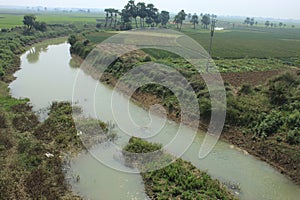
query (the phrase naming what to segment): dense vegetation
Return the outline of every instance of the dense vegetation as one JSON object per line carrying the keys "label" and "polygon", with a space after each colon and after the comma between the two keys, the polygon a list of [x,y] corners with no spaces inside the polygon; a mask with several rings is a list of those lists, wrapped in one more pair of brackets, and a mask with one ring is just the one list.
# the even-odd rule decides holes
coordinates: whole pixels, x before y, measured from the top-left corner
{"label": "dense vegetation", "polygon": [[0,98],[1,105],[0,109],[1,113],[0,118],[1,123],[0,132],[0,188],[2,199],[58,199],[62,198],[73,199],[79,199],[79,197],[73,196],[69,190],[64,178],[63,161],[62,152],[75,152],[82,149],[81,142],[74,128],[74,123],[70,111],[70,104],[66,103],[54,103],[51,107],[48,119],[42,123],[39,122],[36,115],[31,111],[31,107],[28,103],[28,100],[17,100],[7,96]]}
{"label": "dense vegetation", "polygon": [[[49,109],[49,116],[44,122],[40,122],[36,114],[32,112],[32,107],[29,103],[29,99],[15,99],[10,96],[7,84],[13,79],[12,75],[18,69],[20,64],[19,55],[26,50],[27,46],[44,39],[65,36],[71,31],[77,31],[76,27],[65,25],[52,25],[48,24],[47,30],[42,31],[34,29],[30,30],[24,27],[18,27],[10,29],[2,29],[0,36],[0,44],[1,48],[0,53],[0,128],[0,199],[82,199],[72,193],[65,179],[65,173],[64,168],[67,163],[65,159],[64,155],[68,153],[77,153],[83,150],[83,146],[80,137],[78,136],[72,116],[72,108],[69,102],[54,102]],[[87,120],[89,124],[82,123],[82,126],[90,126],[94,124]],[[96,123],[101,123],[105,129],[105,124],[101,122],[93,122]]]}
{"label": "dense vegetation", "polygon": [[77,31],[76,27],[69,25],[50,25],[50,23],[47,27],[47,31],[43,31],[29,30],[24,27],[17,27],[10,29],[1,29],[0,38],[0,80],[8,82],[12,79],[11,75],[19,66],[19,54],[25,51],[26,47],[31,44],[48,38],[53,38],[63,36],[67,36],[71,32]]}
{"label": "dense vegetation", "polygon": [[[199,170],[190,163],[186,162],[181,159],[179,159],[174,162],[166,167],[163,168],[156,171],[142,173],[143,180],[145,184],[146,192],[150,199],[235,199],[233,195],[228,192],[226,188],[216,180],[214,180],[206,173]],[[131,138],[127,146],[124,147],[123,151],[134,153],[147,153],[157,151],[161,149],[161,144],[149,143],[138,138]],[[164,153],[164,155],[158,155],[161,157],[167,157],[163,159],[166,159],[171,156]],[[147,163],[150,165],[152,163]],[[126,159],[126,153],[125,156]]]}
{"label": "dense vegetation", "polygon": [[[223,135],[225,139],[242,147],[254,154],[278,166],[283,167],[284,171],[298,181],[299,156],[294,156],[299,154],[299,113],[295,110],[299,109],[299,73],[297,76],[297,68],[299,67],[298,46],[294,45],[295,49],[291,53],[292,58],[288,54],[274,53],[273,58],[263,58],[264,56],[268,57],[269,53],[269,48],[264,48],[259,57],[254,48],[249,52],[247,48],[241,51],[234,45],[226,47],[243,57],[238,59],[228,59],[224,53],[218,55],[223,57],[220,57],[215,61],[221,72],[224,77],[228,100],[226,124],[229,130],[233,129],[243,133],[238,133],[252,142],[246,142],[243,146],[238,139],[230,136],[237,134],[231,134],[227,133]],[[103,80],[110,84],[115,81],[107,81],[111,78],[118,79],[128,71],[139,65],[150,61],[165,64],[174,68],[186,77],[191,84],[198,98],[202,122],[206,123],[210,119],[211,107],[208,90],[204,82],[192,65],[176,55],[164,51],[151,49],[143,49],[143,51],[133,52],[130,54],[122,56],[115,61],[107,70]],[[163,86],[151,85],[140,87],[135,94],[143,94],[154,95],[165,108],[168,112],[169,117],[175,120],[180,120],[180,108],[177,99],[171,91]],[[76,42],[80,44],[83,48],[78,48],[80,52],[88,52],[88,49],[96,43],[105,40],[103,39],[115,33],[91,32],[86,34],[72,37],[79,38]],[[247,42],[251,43],[252,39],[245,40],[249,37],[248,30],[245,34],[241,31],[233,31],[226,34],[237,34]],[[283,33],[269,33],[270,38],[267,44],[271,45]],[[149,73],[152,79],[164,79],[163,72]],[[253,41],[262,36],[260,33],[252,33]],[[242,54],[252,53],[254,58],[244,58]],[[217,50],[222,47],[222,40],[214,46]],[[84,47],[84,41],[88,38],[90,46]],[[240,75],[247,76],[240,80],[236,80]],[[290,42],[282,41],[280,45],[286,45]],[[140,79],[144,79],[141,74],[136,74]],[[267,81],[271,76],[280,75],[271,79]],[[253,75],[249,74],[242,75],[246,72],[253,73]],[[221,35],[226,33],[220,33],[220,37],[229,37]],[[286,70],[287,74],[279,75]],[[176,79],[176,77],[168,77],[168,79]],[[292,32],[286,31],[286,36]],[[240,37],[235,37],[238,43]],[[75,54],[78,50],[72,48]],[[268,142],[272,143],[267,147]],[[290,51],[294,46],[290,46]]]}

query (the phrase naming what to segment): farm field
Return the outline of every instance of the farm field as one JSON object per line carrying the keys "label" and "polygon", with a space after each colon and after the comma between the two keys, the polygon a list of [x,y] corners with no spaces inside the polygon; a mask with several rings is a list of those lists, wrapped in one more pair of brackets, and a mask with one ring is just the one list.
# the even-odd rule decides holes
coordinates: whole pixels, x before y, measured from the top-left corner
{"label": "farm field", "polygon": [[[72,13],[52,12],[48,12],[44,13],[33,13],[37,16],[37,20],[45,22],[49,24],[73,24],[79,26],[83,26],[84,24],[89,25],[96,25],[96,19],[100,19],[100,20],[104,19],[104,17],[103,13]],[[16,26],[21,26],[23,25],[22,21],[25,13],[18,13],[18,11],[15,11],[15,13],[11,11],[1,10],[0,8],[0,29],[7,28],[12,28]]]}

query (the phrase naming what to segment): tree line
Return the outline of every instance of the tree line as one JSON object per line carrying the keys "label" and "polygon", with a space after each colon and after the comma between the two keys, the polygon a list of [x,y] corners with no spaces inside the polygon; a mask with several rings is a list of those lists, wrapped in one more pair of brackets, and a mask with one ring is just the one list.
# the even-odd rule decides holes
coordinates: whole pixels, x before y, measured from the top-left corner
{"label": "tree line", "polygon": [[27,30],[30,31],[31,31],[33,27],[34,28],[39,31],[46,31],[47,27],[47,24],[44,22],[40,22],[36,21],[37,17],[35,15],[29,14],[31,15],[25,15],[23,19],[23,23],[26,27],[27,25]]}
{"label": "tree line", "polygon": [[[118,9],[108,8],[104,10],[106,14],[104,28],[110,28],[117,29],[117,25],[120,24],[120,29],[124,30],[132,29],[134,25],[135,28],[154,27],[161,25],[162,27],[166,27],[170,19],[170,12],[164,10],[160,11],[152,3],[148,4],[141,2],[135,3],[135,0],[130,0],[124,7],[120,12]],[[187,16],[189,21],[193,26],[195,30],[197,24],[201,23],[202,28],[207,29],[211,23],[212,18],[216,18],[215,15],[206,14],[202,14],[198,16],[196,13],[194,15],[190,14],[186,14],[184,10],[181,10],[174,18],[173,23],[177,25],[177,29],[181,30],[183,23],[186,20]],[[120,23],[118,20],[119,15],[121,18]],[[97,26],[98,28],[102,25],[98,24]]]}
{"label": "tree line", "polygon": [[[277,27],[282,28],[282,27],[284,28],[288,26],[282,22],[276,23],[277,22],[272,22],[268,20],[267,21],[266,20],[264,24],[268,29],[268,27],[272,28],[276,28]],[[248,17],[244,20],[244,24],[246,24],[248,26],[258,25],[258,21],[255,21],[255,18],[252,18]],[[290,26],[293,28],[295,28],[295,26],[293,25]]]}
{"label": "tree line", "polygon": [[106,12],[105,23],[104,27],[107,28],[107,27],[112,28],[116,28],[118,21],[117,19],[119,15],[121,18],[121,29],[130,29],[132,28],[132,24],[134,24],[136,28],[144,28],[146,23],[146,26],[150,27],[154,27],[160,25],[160,24],[165,27],[167,24],[170,18],[170,13],[167,11],[162,11],[160,12],[158,8],[156,8],[154,4],[147,4],[143,2],[139,2],[136,4],[134,0],[130,0],[124,7],[120,12],[119,10],[112,8],[108,8],[104,10]]}

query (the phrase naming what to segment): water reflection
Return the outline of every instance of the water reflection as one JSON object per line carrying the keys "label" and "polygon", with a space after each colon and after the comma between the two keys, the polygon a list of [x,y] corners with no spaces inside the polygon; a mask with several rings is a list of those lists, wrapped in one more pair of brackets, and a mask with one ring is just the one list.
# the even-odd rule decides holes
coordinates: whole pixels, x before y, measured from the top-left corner
{"label": "water reflection", "polygon": [[53,39],[42,42],[37,44],[28,51],[27,54],[26,58],[27,60],[30,64],[34,64],[38,62],[39,60],[40,55],[43,51],[45,54],[48,50],[48,46],[51,45],[56,45],[61,44],[61,43],[66,41],[66,38],[56,38],[58,39]]}
{"label": "water reflection", "polygon": [[48,48],[48,45],[44,46],[38,46],[31,48],[28,52],[30,53],[28,53],[26,58],[28,62],[32,64],[36,63],[39,59],[40,53],[43,52],[47,52]]}

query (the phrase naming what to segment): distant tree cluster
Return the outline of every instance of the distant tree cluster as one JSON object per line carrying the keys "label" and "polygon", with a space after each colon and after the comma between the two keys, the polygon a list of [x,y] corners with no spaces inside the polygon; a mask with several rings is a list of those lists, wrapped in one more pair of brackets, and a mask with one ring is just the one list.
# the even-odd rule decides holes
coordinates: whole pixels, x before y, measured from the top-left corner
{"label": "distant tree cluster", "polygon": [[[268,20],[267,21],[266,20],[264,24],[267,28],[271,27],[269,28],[275,28],[279,27],[280,28],[284,28],[288,26],[282,22],[276,23],[277,22],[272,22]],[[258,25],[258,22],[254,20],[256,19],[248,17],[244,20],[243,24],[246,24],[248,26]],[[293,25],[290,26],[293,28],[295,28],[295,26]]]}
{"label": "distant tree cluster", "polygon": [[36,21],[37,17],[34,15],[25,15],[23,19],[23,24],[28,27],[27,28],[28,31],[32,30],[32,28],[34,28],[39,31],[46,31],[47,27],[47,24],[44,22],[40,22]]}
{"label": "distant tree cluster", "polygon": [[208,29],[208,28],[211,23],[212,18],[216,18],[216,16],[215,15],[207,14],[203,14],[201,13],[199,17],[195,12],[193,15],[191,13],[187,14],[186,14],[184,10],[182,10],[174,17],[174,21],[173,22],[177,25],[177,29],[181,30],[183,22],[187,19],[185,18],[188,17],[188,20],[193,24],[193,28],[196,29],[196,25],[200,23],[203,29]]}
{"label": "distant tree cluster", "polygon": [[[265,22],[265,26],[268,28],[271,27],[269,28],[274,28],[278,27],[281,28],[285,28],[288,26],[282,22],[279,22],[278,24],[274,22],[272,22],[268,20]],[[293,28],[295,28],[295,26],[293,25],[290,26]]]}
{"label": "distant tree cluster", "polygon": [[249,26],[257,25],[258,23],[259,22],[255,21],[255,18],[252,18],[248,17],[244,20],[244,24],[249,25],[247,26],[251,25]]}
{"label": "distant tree cluster", "polygon": [[[129,0],[128,2],[121,11],[113,8],[108,8],[104,10],[106,13],[104,28],[110,28],[117,29],[117,25],[120,24],[120,29],[125,30],[131,29],[133,25],[135,28],[154,27],[161,25],[162,27],[166,27],[170,19],[170,13],[164,10],[160,11],[156,8],[154,4],[147,4],[143,2],[139,2],[137,3],[133,0]],[[211,23],[212,18],[216,18],[216,15],[205,14],[201,14],[199,17],[196,13],[194,14],[187,14],[183,9],[173,18],[173,23],[177,25],[177,29],[181,30],[183,24],[187,17],[188,17],[189,22],[193,24],[194,29],[196,29],[196,25],[200,23],[203,29],[207,29]],[[97,26],[99,28],[102,26],[98,23]],[[120,15],[120,21],[117,19]]]}
{"label": "distant tree cluster", "polygon": [[118,21],[117,19],[119,14],[121,16],[121,20],[120,24],[122,29],[131,29],[132,27],[132,23],[134,23],[136,28],[144,28],[146,23],[147,27],[152,27],[159,26],[160,23],[162,26],[166,26],[170,18],[170,15],[168,11],[163,11],[159,12],[159,10],[153,5],[155,4],[147,4],[143,2],[139,2],[136,4],[134,0],[130,0],[124,7],[121,11],[112,8],[106,9],[105,8],[106,16],[105,23],[104,27],[116,28]]}

